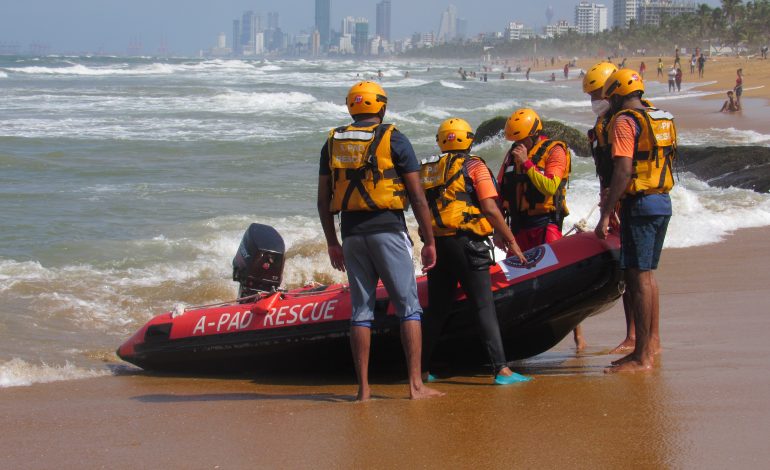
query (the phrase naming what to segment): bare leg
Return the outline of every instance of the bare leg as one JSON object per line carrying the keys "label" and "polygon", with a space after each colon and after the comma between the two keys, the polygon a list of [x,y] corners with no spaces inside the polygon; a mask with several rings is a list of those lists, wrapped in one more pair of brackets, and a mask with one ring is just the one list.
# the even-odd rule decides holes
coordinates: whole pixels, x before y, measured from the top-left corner
{"label": "bare leg", "polygon": [[636,337],[634,323],[634,316],[630,292],[629,292],[627,288],[622,297],[627,331],[625,339],[620,344],[610,351],[610,354],[618,354],[633,351],[635,344],[635,339]]}
{"label": "bare leg", "polygon": [[653,364],[653,355],[650,347],[653,305],[652,271],[641,271],[637,269],[627,269],[626,276],[628,288],[632,293],[633,307],[635,318],[636,341],[634,352],[617,362],[612,366],[604,370],[609,373],[644,371],[651,369]]}
{"label": "bare leg", "polygon": [[428,398],[445,395],[444,393],[430,388],[424,385],[421,375],[421,350],[422,344],[421,325],[419,321],[405,321],[401,323],[400,331],[403,349],[406,356],[409,379],[410,399],[417,399]]}
{"label": "bare leg", "polygon": [[359,326],[351,326],[350,340],[354,364],[359,387],[356,400],[361,401],[365,401],[371,399],[371,393],[368,380],[368,367],[371,337],[371,332],[370,328]]}
{"label": "bare leg", "polygon": [[650,278],[652,290],[652,313],[650,335],[650,349],[653,356],[658,354],[662,351],[661,347],[659,325],[660,310],[659,309],[659,291],[657,282],[652,271],[650,271]]}
{"label": "bare leg", "polygon": [[582,325],[578,325],[573,331],[574,340],[577,352],[580,352],[584,350],[587,344],[584,338],[582,330]]}

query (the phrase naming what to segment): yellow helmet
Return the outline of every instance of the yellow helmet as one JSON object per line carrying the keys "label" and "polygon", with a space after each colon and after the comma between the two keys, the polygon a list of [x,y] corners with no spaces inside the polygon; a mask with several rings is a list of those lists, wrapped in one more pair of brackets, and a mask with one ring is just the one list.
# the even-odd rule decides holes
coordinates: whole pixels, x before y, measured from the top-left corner
{"label": "yellow helmet", "polygon": [[465,150],[469,148],[473,142],[474,136],[473,130],[467,121],[459,118],[453,117],[442,122],[437,131],[436,140],[438,145],[442,152],[457,150]]}
{"label": "yellow helmet", "polygon": [[604,98],[609,98],[613,96],[619,96],[623,97],[635,91],[644,91],[644,85],[640,74],[632,69],[620,69],[610,75],[603,87],[603,94]]}
{"label": "yellow helmet", "polygon": [[387,95],[381,86],[375,82],[367,81],[362,81],[352,86],[348,92],[346,102],[349,112],[353,116],[361,114],[378,114],[387,103]]}
{"label": "yellow helmet", "polygon": [[582,85],[584,93],[591,93],[602,88],[610,75],[619,69],[614,64],[607,62],[600,62],[592,67],[584,76]]}
{"label": "yellow helmet", "polygon": [[542,129],[542,123],[538,115],[534,110],[527,108],[523,108],[512,113],[506,122],[505,129],[505,136],[508,141],[518,141],[538,134]]}

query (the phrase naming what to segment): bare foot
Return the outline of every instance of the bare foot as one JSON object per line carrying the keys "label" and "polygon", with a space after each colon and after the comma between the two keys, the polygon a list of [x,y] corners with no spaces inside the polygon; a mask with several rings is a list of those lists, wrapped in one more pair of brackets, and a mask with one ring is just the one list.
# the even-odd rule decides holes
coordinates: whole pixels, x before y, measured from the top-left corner
{"label": "bare foot", "polygon": [[628,362],[635,359],[633,352],[621,358],[611,362],[611,365],[614,366],[620,365],[626,362]]}
{"label": "bare foot", "polygon": [[635,338],[627,338],[608,353],[611,354],[617,354],[629,352],[633,351],[635,347]]}
{"label": "bare foot", "polygon": [[652,370],[653,366],[652,361],[641,361],[635,358],[624,362],[604,369],[604,373],[639,372],[644,372]]}
{"label": "bare foot", "polygon": [[660,340],[659,338],[655,338],[653,337],[650,342],[650,348],[651,350],[653,355],[657,355],[661,353],[662,352],[662,348],[660,344]]}
{"label": "bare foot", "polygon": [[428,387],[424,385],[417,387],[410,387],[410,399],[415,400],[420,399],[424,399],[443,396],[445,395],[445,393]]}
{"label": "bare foot", "polygon": [[575,342],[576,352],[581,352],[586,348],[587,344],[586,340],[581,336],[575,338]]}
{"label": "bare foot", "polygon": [[360,387],[357,394],[356,399],[356,401],[367,401],[371,399],[371,392],[369,387]]}

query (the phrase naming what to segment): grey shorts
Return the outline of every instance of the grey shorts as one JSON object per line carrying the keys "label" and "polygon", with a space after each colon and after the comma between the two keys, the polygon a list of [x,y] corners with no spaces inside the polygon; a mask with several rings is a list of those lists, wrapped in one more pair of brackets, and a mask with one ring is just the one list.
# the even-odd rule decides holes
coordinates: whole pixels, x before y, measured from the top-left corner
{"label": "grey shorts", "polygon": [[412,244],[405,232],[380,232],[371,234],[349,235],[343,239],[343,252],[350,289],[352,306],[351,323],[358,326],[371,326],[374,316],[377,283],[381,279],[388,293],[389,300],[401,320],[420,320],[422,312],[418,297],[412,257]]}

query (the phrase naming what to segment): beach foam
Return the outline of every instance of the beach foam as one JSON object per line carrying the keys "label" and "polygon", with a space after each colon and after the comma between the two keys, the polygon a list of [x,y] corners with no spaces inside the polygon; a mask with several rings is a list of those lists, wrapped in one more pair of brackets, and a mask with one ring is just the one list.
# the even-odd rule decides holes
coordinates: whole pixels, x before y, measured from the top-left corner
{"label": "beach foam", "polygon": [[36,364],[30,363],[18,358],[15,358],[4,362],[0,362],[0,388],[22,386],[26,386],[36,383],[43,383],[66,380],[71,380],[96,377],[108,375],[111,373],[106,370],[97,370],[78,367],[68,362],[61,366],[51,365],[44,363]]}

